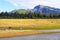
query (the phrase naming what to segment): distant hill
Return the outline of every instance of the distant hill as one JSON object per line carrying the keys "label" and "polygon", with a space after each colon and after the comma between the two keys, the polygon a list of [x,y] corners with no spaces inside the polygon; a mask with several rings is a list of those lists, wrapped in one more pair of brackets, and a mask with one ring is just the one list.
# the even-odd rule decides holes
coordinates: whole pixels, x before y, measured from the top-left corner
{"label": "distant hill", "polygon": [[24,9],[17,9],[16,12],[21,13],[26,13],[28,11]]}
{"label": "distant hill", "polygon": [[9,13],[13,13],[16,12],[20,14],[24,14],[32,10],[29,9],[17,9],[12,11]]}

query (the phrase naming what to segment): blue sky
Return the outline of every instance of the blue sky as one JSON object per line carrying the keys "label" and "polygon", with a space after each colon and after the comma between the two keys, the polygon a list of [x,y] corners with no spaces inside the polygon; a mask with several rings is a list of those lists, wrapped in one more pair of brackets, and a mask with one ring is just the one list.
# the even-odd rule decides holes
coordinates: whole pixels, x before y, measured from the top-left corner
{"label": "blue sky", "polygon": [[10,11],[16,9],[29,9],[27,8],[31,9],[35,6],[38,5],[42,5],[49,6],[57,8],[60,8],[60,0],[0,0],[0,12],[3,11]]}

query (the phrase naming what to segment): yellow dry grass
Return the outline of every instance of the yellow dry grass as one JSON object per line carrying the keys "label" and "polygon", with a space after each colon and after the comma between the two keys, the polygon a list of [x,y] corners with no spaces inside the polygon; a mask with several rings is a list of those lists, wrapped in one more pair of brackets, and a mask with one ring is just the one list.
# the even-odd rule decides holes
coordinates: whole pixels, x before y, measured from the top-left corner
{"label": "yellow dry grass", "polygon": [[21,36],[24,36],[36,34],[42,34],[44,32],[39,32],[32,30],[7,30],[3,31],[5,30],[0,30],[0,38],[9,37]]}
{"label": "yellow dry grass", "polygon": [[13,27],[27,26],[37,26],[46,25],[50,25],[55,24],[60,25],[60,19],[0,19],[0,27],[10,27],[8,26]]}
{"label": "yellow dry grass", "polygon": [[[24,27],[30,27],[33,26],[35,28],[35,27],[38,27],[38,28],[42,26],[42,28],[57,28],[58,27],[58,28],[60,28],[60,19],[0,19],[0,27],[23,27],[24,26]],[[29,30],[0,30],[0,37],[24,36],[24,35],[40,34],[45,32],[38,32],[33,30],[30,30],[30,31]],[[57,26],[57,27],[54,26]],[[49,26],[51,26],[49,27]],[[48,25],[48,26],[47,26]],[[47,27],[46,26],[47,26]]]}

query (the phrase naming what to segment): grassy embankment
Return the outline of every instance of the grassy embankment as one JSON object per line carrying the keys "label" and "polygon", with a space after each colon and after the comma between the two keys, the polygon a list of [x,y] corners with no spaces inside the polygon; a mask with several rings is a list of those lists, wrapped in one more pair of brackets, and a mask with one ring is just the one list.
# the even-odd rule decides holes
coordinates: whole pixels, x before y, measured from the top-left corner
{"label": "grassy embankment", "polygon": [[34,30],[32,29],[36,30],[47,29],[60,29],[60,19],[0,19],[0,28],[5,28],[9,29],[8,28],[13,29],[17,30],[15,29],[20,30],[28,30],[26,29],[31,30],[29,29]]}
{"label": "grassy embankment", "polygon": [[7,30],[3,31],[5,30],[0,30],[0,38],[11,37],[20,36],[24,36],[36,34],[42,33],[43,32],[39,32],[31,30]]}
{"label": "grassy embankment", "polygon": [[[21,36],[26,36],[39,34],[55,34],[57,32],[39,32],[36,30],[7,30],[3,31],[5,30],[0,30],[0,38],[12,37]],[[58,31],[58,33],[59,33],[59,32]]]}

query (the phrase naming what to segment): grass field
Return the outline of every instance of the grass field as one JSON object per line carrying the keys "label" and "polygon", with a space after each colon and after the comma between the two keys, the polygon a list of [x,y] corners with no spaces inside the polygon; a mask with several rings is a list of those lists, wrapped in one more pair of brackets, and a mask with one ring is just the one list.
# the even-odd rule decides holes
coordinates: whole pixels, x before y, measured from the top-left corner
{"label": "grass field", "polygon": [[22,36],[26,36],[39,34],[54,34],[58,32],[39,32],[36,30],[7,30],[3,31],[5,30],[0,30],[0,38],[12,37]]}
{"label": "grass field", "polygon": [[0,28],[7,28],[11,27],[11,29],[18,29],[22,30],[27,29],[32,29],[33,31],[33,29],[37,30],[42,29],[60,29],[60,19],[0,19]]}
{"label": "grass field", "polygon": [[32,30],[7,30],[3,31],[5,30],[0,30],[0,38],[10,37],[21,36],[25,36],[37,34],[41,34],[45,32],[39,32]]}

